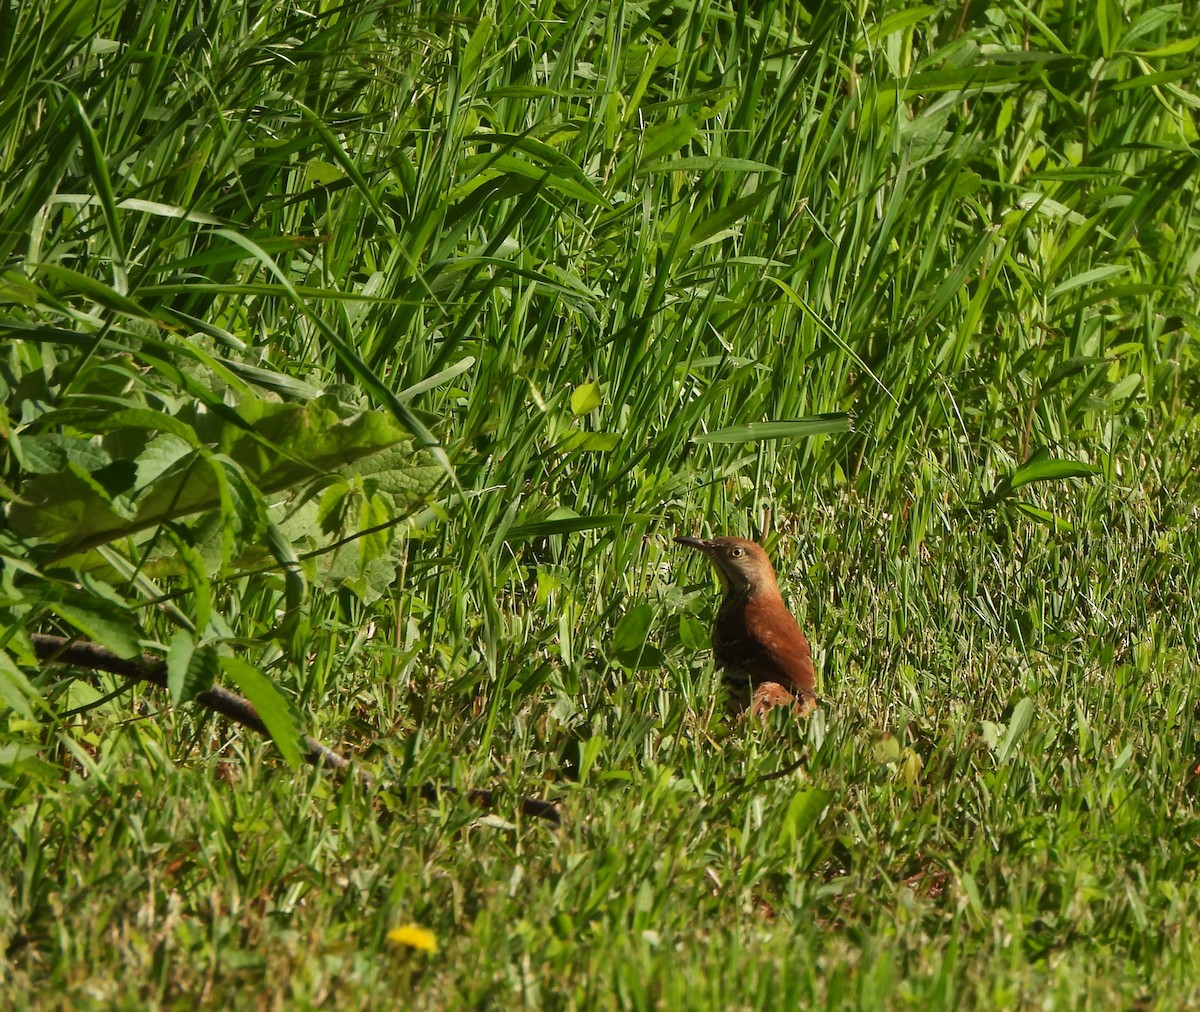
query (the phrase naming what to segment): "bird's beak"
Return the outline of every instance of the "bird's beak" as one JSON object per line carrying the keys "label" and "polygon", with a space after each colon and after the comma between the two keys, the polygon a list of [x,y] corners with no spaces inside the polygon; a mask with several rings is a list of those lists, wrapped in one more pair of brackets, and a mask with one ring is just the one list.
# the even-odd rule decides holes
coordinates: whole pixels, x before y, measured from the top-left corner
{"label": "bird's beak", "polygon": [[711,543],[703,539],[692,537],[675,537],[674,540],[677,544],[685,545],[698,550],[707,554],[711,549]]}

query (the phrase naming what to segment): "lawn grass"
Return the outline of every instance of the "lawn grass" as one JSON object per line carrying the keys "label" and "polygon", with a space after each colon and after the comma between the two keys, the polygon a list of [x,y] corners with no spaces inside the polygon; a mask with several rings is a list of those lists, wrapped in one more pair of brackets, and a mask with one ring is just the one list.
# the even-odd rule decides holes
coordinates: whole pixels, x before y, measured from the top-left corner
{"label": "lawn grass", "polygon": [[[95,411],[134,403],[202,426],[247,417],[252,403],[308,404],[318,389],[412,434],[384,471],[296,495],[263,479],[258,500],[233,488],[206,521],[173,518],[168,551],[139,531],[83,554],[0,531],[0,696],[0,988],[18,1007],[1155,1008],[1197,1007],[1200,588],[1196,141],[1198,14],[1183,5],[1035,3],[1025,7],[667,3],[144,4],[50,0],[0,8],[0,370],[7,519],[50,467],[24,450],[49,433],[101,438]],[[383,778],[384,789],[286,764],[275,745],[147,688],[95,703],[120,682],[26,663],[27,632],[81,629],[67,603],[86,591],[130,609],[144,647],[161,654],[182,630],[269,673],[315,734]],[[699,562],[670,543],[676,533],[734,533],[763,541],[815,650],[824,705],[809,721],[730,722],[704,645],[719,591]],[[487,815],[454,794],[418,801],[425,782],[497,791]],[[516,815],[528,794],[561,802],[561,827]],[[434,933],[434,954],[388,940],[388,930],[411,922]],[[48,705],[23,703],[9,651]],[[272,524],[239,526],[237,506],[260,501]],[[357,547],[324,550],[336,515]],[[267,552],[242,543],[281,530]]]}

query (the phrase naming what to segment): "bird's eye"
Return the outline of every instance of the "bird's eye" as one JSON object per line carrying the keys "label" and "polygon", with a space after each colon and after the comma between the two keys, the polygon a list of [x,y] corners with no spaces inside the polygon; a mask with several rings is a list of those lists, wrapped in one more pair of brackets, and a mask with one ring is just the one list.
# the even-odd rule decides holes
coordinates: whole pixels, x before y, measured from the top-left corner
{"label": "bird's eye", "polygon": [[738,558],[745,554],[743,549],[739,547],[735,547],[730,550],[730,555],[734,558]]}

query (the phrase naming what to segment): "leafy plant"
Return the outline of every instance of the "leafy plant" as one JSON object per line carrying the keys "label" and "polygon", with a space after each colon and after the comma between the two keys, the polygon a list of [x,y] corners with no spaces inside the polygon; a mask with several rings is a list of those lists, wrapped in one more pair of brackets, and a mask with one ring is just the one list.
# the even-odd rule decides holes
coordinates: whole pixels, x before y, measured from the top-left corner
{"label": "leafy plant", "polygon": [[[243,1002],[250,991],[289,1005],[403,1000],[412,1006],[963,1007],[1194,1005],[1195,659],[1200,653],[1197,475],[1196,12],[1181,4],[874,5],[538,3],[146,4],[52,0],[0,6],[0,700],[3,989],[53,1004]],[[807,724],[737,725],[720,710],[708,647],[713,591],[687,583],[669,536],[705,530],[762,539],[818,655],[823,706]],[[39,661],[32,637],[62,634],[156,658],[176,702],[220,677],[267,709],[285,752],[302,723],[402,784],[456,784],[421,804],[281,768],[248,737],[221,738],[182,707],[156,722],[112,675],[82,679]],[[565,800],[561,830],[501,820],[529,784]],[[436,957],[389,947],[388,931],[417,923],[439,940]],[[464,800],[483,782],[514,803],[483,819]]]}

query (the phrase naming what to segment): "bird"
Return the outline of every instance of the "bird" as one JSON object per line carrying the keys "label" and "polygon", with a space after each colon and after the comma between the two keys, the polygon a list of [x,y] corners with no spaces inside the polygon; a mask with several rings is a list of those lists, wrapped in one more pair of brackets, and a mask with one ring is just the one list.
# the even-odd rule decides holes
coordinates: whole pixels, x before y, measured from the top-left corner
{"label": "bird", "polygon": [[799,715],[809,715],[817,705],[815,672],[809,642],[783,601],[773,567],[765,550],[754,541],[733,537],[702,538],[680,536],[674,541],[703,553],[715,569],[723,589],[723,598],[714,623],[712,642],[716,663],[722,670],[736,708],[765,720],[766,711],[778,706],[789,706]]}

